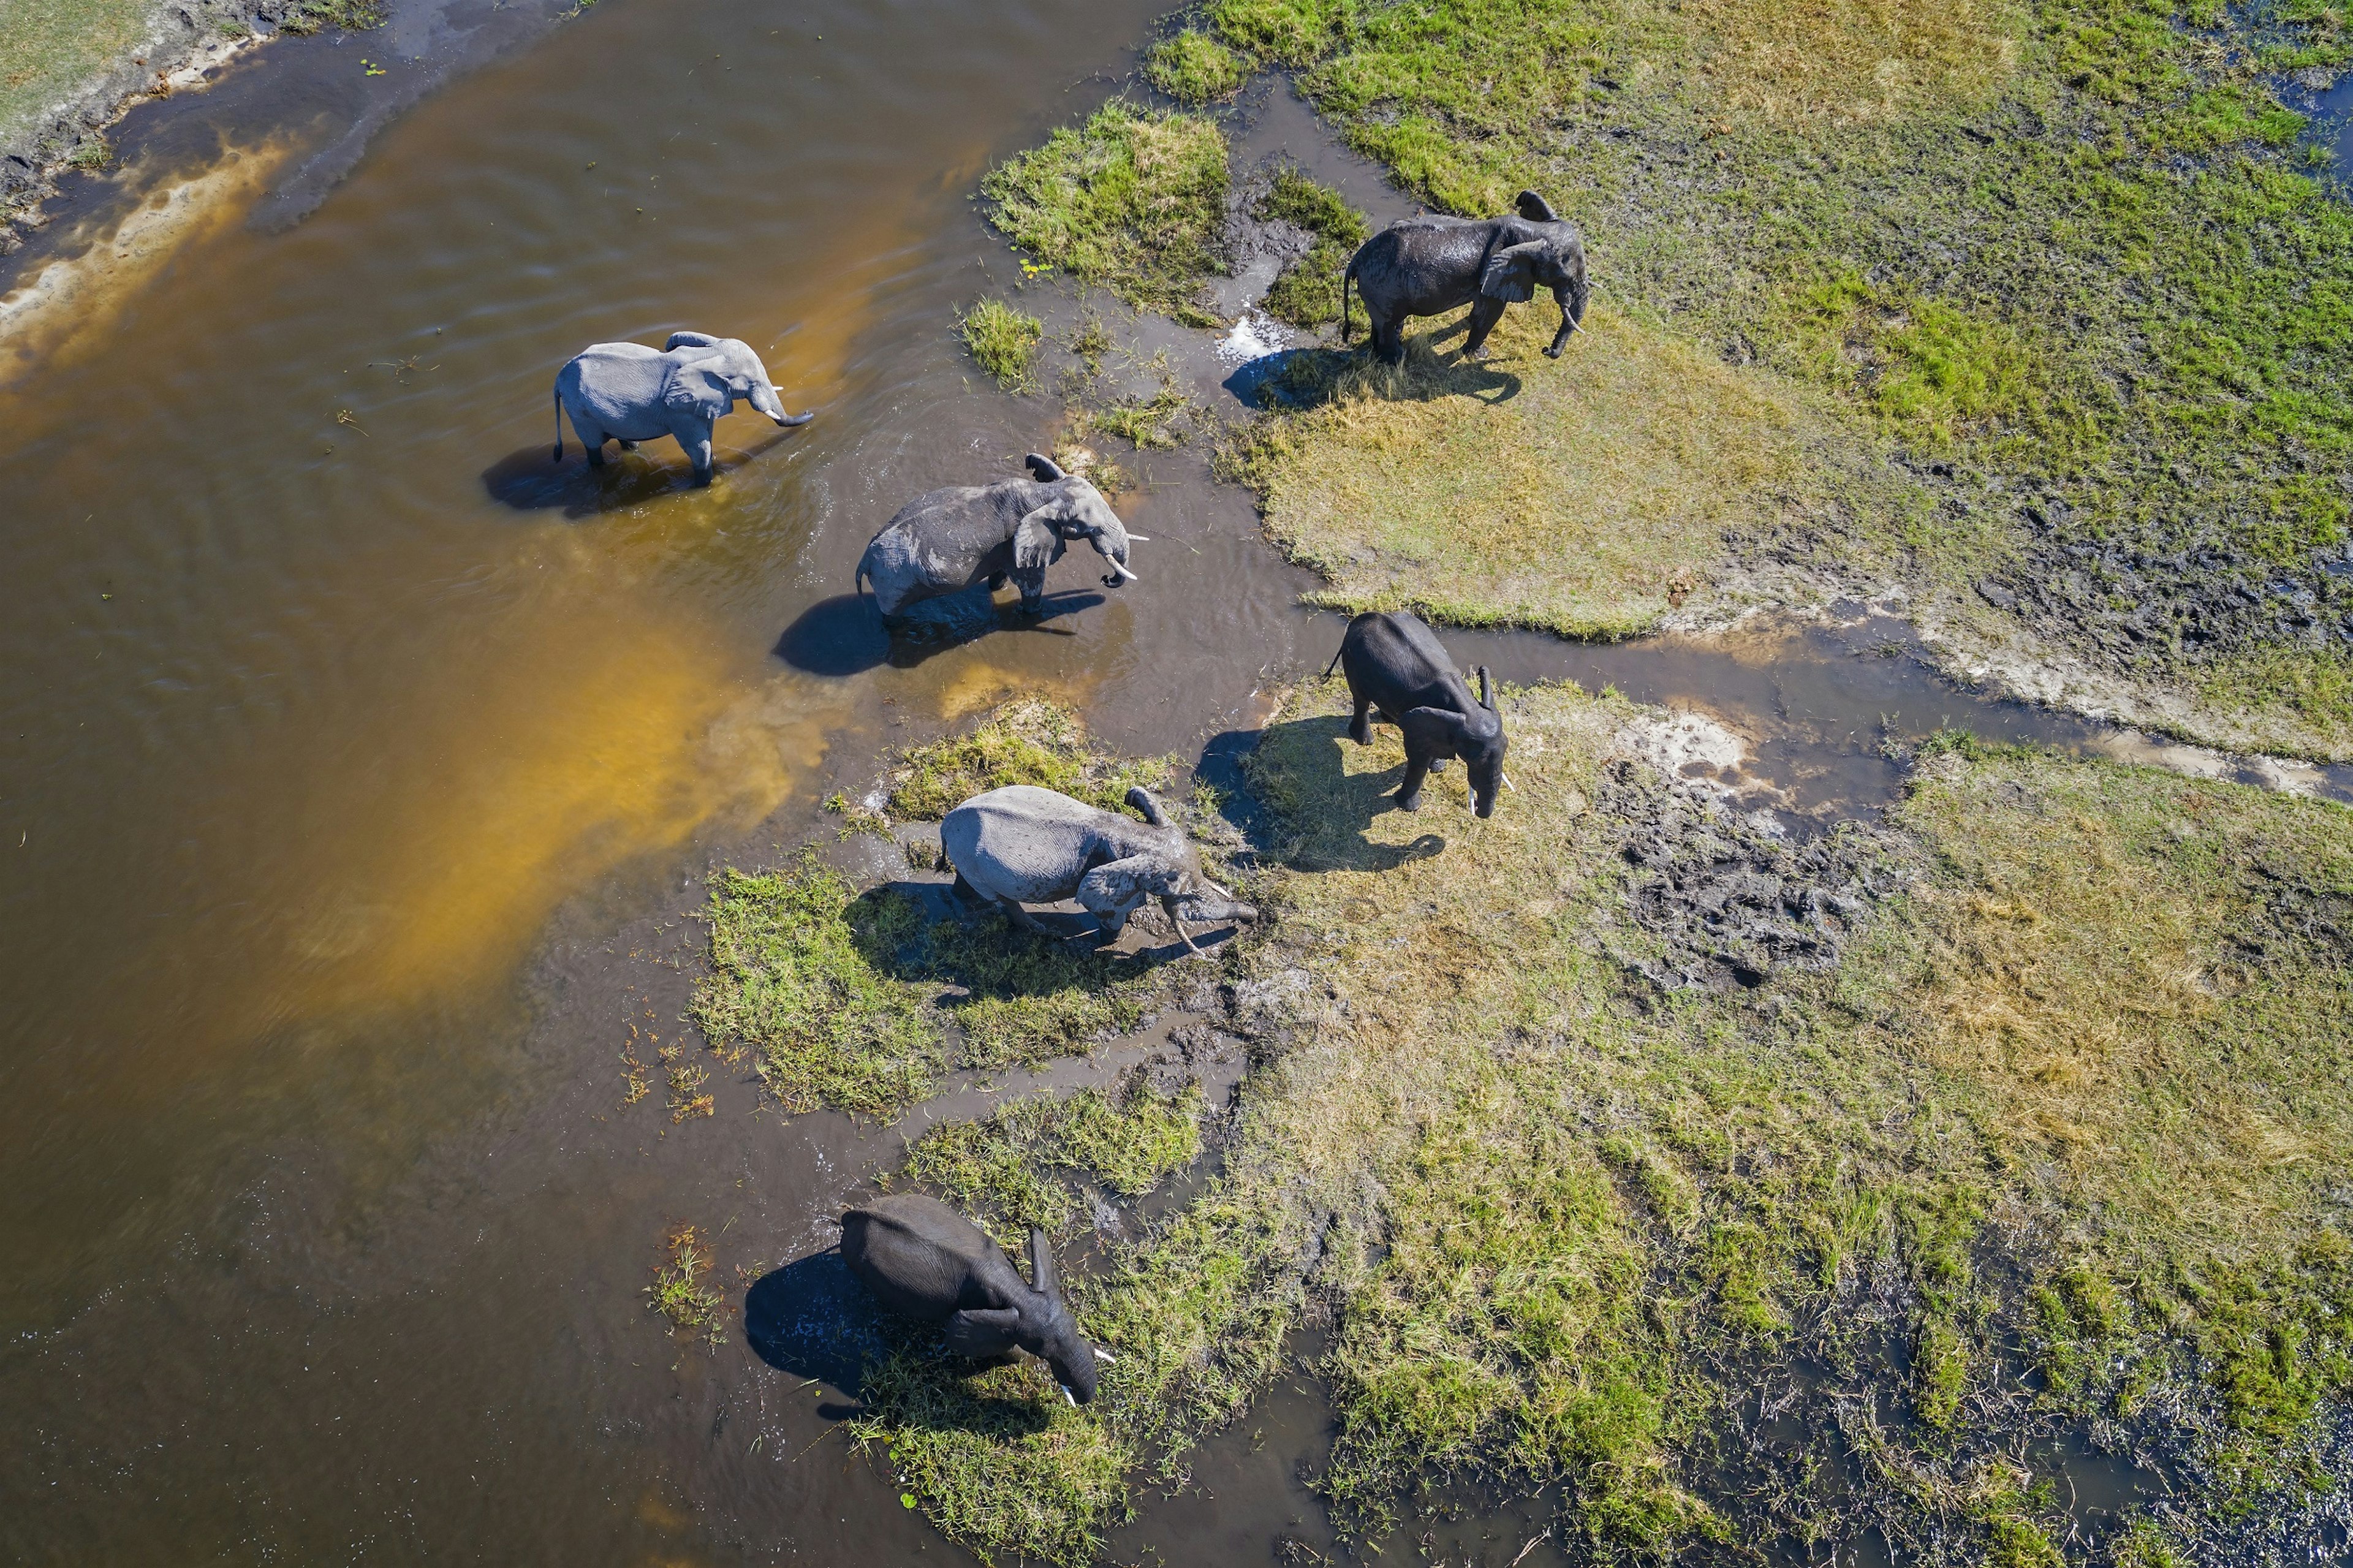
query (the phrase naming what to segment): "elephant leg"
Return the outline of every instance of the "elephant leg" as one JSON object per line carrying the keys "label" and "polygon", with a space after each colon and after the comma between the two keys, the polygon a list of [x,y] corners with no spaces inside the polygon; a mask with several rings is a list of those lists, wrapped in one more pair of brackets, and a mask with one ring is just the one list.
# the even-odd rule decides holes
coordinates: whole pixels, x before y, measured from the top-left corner
{"label": "elephant leg", "polygon": [[600,430],[580,426],[575,416],[575,425],[586,449],[588,467],[599,469],[605,466],[604,446],[608,437]]}
{"label": "elephant leg", "polygon": [[1358,697],[1356,701],[1356,709],[1348,733],[1355,743],[1364,747],[1372,743],[1370,711],[1373,702],[1369,697]]}
{"label": "elephant leg", "polygon": [[1409,812],[1419,812],[1421,803],[1421,790],[1430,767],[1430,760],[1409,752],[1404,777],[1396,796],[1398,808]]}
{"label": "elephant leg", "polygon": [[1503,316],[1506,301],[1488,296],[1482,296],[1474,305],[1468,319],[1469,330],[1462,351],[1464,360],[1480,360],[1485,357],[1484,344],[1489,334]]}
{"label": "elephant leg", "polygon": [[694,487],[707,487],[713,478],[713,462],[712,444],[707,432],[691,443],[683,442],[692,467]]}
{"label": "elephant leg", "polygon": [[636,451],[638,447],[638,441],[628,439],[622,439],[617,442],[624,451],[632,452]]}
{"label": "elephant leg", "polygon": [[1046,574],[1042,567],[1016,569],[1008,577],[1020,592],[1020,609],[1024,614],[1038,615],[1042,609],[1042,597]]}
{"label": "elephant leg", "polygon": [[1406,352],[1403,329],[1404,318],[1400,316],[1388,321],[1374,323],[1372,331],[1377,352],[1381,359],[1392,365],[1403,364]]}
{"label": "elephant leg", "polygon": [[1000,898],[996,900],[997,908],[1014,926],[1022,931],[1039,935],[1052,935],[1050,931],[1032,916],[1021,903],[1009,898]]}
{"label": "elephant leg", "polygon": [[989,575],[987,582],[987,588],[993,594],[1005,586],[1008,579],[1008,574],[1004,573],[996,573]]}

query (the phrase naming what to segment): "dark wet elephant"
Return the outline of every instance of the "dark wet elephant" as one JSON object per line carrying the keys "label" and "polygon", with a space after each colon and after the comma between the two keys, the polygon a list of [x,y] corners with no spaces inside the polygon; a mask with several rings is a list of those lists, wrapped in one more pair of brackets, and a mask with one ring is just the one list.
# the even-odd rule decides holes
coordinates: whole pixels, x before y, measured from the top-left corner
{"label": "dark wet elephant", "polygon": [[1510,784],[1502,769],[1507,743],[1485,667],[1479,667],[1480,693],[1476,702],[1444,647],[1419,618],[1400,611],[1360,614],[1351,622],[1333,665],[1343,668],[1356,705],[1349,734],[1358,745],[1371,744],[1370,713],[1375,710],[1403,731],[1408,765],[1396,798],[1402,810],[1418,811],[1426,773],[1453,757],[1464,760],[1478,817],[1492,816],[1499,786]]}
{"label": "dark wet elephant", "polygon": [[1562,311],[1561,324],[1545,353],[1556,358],[1581,321],[1588,299],[1585,256],[1580,234],[1533,190],[1519,194],[1516,216],[1483,220],[1430,216],[1402,220],[1369,238],[1352,258],[1344,276],[1342,341],[1347,342],[1346,289],[1352,281],[1365,302],[1375,350],[1392,364],[1403,362],[1406,318],[1438,315],[1472,303],[1464,356],[1482,358],[1485,340],[1509,303],[1529,300],[1539,284],[1551,289]]}
{"label": "dark wet elephant", "polygon": [[1023,610],[1038,613],[1048,565],[1060,559],[1069,542],[1089,542],[1113,567],[1102,583],[1111,588],[1136,579],[1126,564],[1130,543],[1145,541],[1130,534],[1097,489],[1083,477],[1068,475],[1049,458],[1033,453],[1025,459],[1033,479],[934,490],[905,505],[871,542],[858,565],[855,581],[870,585],[886,622],[920,601],[954,595],[983,582],[993,591],[1009,579],[1019,587]]}
{"label": "dark wet elephant", "polygon": [[1097,1386],[1097,1363],[1113,1359],[1082,1337],[1062,1297],[1045,1232],[1033,1226],[1029,1241],[1031,1280],[1024,1283],[1011,1260],[975,1225],[946,1205],[921,1194],[892,1194],[845,1213],[840,1252],[850,1269],[889,1310],[911,1320],[944,1325],[950,1351],[977,1359],[999,1356],[1017,1347],[1044,1360],[1076,1404],[1091,1402]]}

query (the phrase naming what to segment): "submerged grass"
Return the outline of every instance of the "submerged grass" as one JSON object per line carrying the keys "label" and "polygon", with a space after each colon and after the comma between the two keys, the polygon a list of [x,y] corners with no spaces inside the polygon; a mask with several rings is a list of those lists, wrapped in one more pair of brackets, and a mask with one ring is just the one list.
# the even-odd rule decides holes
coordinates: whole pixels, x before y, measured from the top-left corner
{"label": "submerged grass", "polygon": [[1203,301],[1202,279],[1223,269],[1218,247],[1228,184],[1227,143],[1215,122],[1194,115],[1151,111],[1116,100],[1095,112],[1082,127],[1058,129],[1041,147],[1016,155],[989,172],[981,184],[991,220],[1018,249],[1081,280],[1107,287],[1132,306],[1163,310],[1189,324],[1215,324]]}
{"label": "submerged grass", "polygon": [[[1388,808],[1401,759],[1394,736],[1349,746],[1337,684],[1296,693],[1250,768],[1286,870],[1258,893],[1269,930],[1232,964],[1233,1026],[1262,1042],[1217,1180],[1076,1298],[1083,1326],[1121,1355],[1085,1413],[1035,1396],[1023,1430],[931,1448],[914,1495],[981,1549],[1078,1560],[1124,1505],[1118,1474],[1176,1476],[1187,1444],[1234,1415],[1281,1363],[1283,1332],[1313,1311],[1331,1321],[1338,1437],[1320,1484],[1350,1530],[1373,1538],[1451,1489],[1483,1481],[1556,1499],[1563,1534],[1599,1556],[1671,1553],[1712,1539],[1833,1546],[1876,1532],[1898,1555],[2052,1563],[2066,1528],[2042,1439],[2063,1426],[2165,1458],[2172,1496],[2098,1552],[2201,1561],[2239,1524],[2342,1483],[2316,1435],[2353,1386],[2353,1251],[2334,1225],[2353,1159],[2337,1130],[2353,1111],[2353,819],[2331,805],[2043,752],[1941,743],[1923,757],[1879,851],[1911,878],[1875,896],[1834,970],[1779,972],[1751,989],[1661,991],[1636,972],[1661,942],[1630,901],[1625,846],[1669,821],[1737,856],[1737,826],[1694,803],[1660,816],[1672,787],[1630,757],[1641,710],[1550,687],[1507,695],[1517,792],[1485,823],[1447,788],[1418,816]],[[1036,1144],[1017,1121],[918,1158],[934,1179],[1000,1215],[1053,1215]],[[1018,1458],[1037,1465],[1014,1535],[967,1507]],[[1766,1388],[1797,1403],[1752,1435]]]}
{"label": "submerged grass", "polygon": [[723,1294],[704,1282],[713,1268],[712,1251],[699,1226],[681,1225],[672,1229],[664,1239],[665,1260],[657,1267],[653,1282],[645,1289],[649,1309],[666,1318],[674,1331],[699,1337],[714,1349],[727,1342],[723,1325],[729,1310]]}

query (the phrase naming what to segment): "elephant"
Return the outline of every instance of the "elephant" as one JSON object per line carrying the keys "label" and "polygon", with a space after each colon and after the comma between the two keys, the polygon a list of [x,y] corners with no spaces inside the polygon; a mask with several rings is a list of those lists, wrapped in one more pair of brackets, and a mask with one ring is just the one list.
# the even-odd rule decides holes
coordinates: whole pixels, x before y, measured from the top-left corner
{"label": "elephant", "polygon": [[1060,560],[1071,540],[1086,540],[1112,566],[1102,581],[1107,589],[1137,580],[1126,565],[1130,545],[1143,537],[1130,534],[1094,485],[1033,452],[1024,459],[1033,479],[936,489],[908,502],[872,540],[859,562],[854,581],[871,590],[887,623],[915,603],[955,594],[984,581],[993,592],[1009,578],[1019,587],[1024,613],[1039,613],[1048,564]]}
{"label": "elephant", "polygon": [[1550,289],[1562,311],[1562,321],[1545,354],[1558,358],[1571,332],[1580,330],[1588,298],[1586,262],[1580,234],[1534,191],[1520,192],[1514,216],[1481,221],[1430,215],[1401,220],[1368,239],[1351,258],[1343,279],[1342,342],[1349,338],[1346,289],[1353,280],[1365,304],[1376,352],[1393,365],[1404,360],[1403,323],[1407,317],[1436,315],[1472,303],[1463,356],[1482,359],[1485,341],[1508,302],[1526,301],[1539,284]]}
{"label": "elephant", "polygon": [[566,412],[586,447],[590,467],[602,468],[604,441],[617,438],[625,449],[664,435],[673,435],[691,459],[696,486],[709,485],[712,475],[712,431],[715,422],[743,398],[782,427],[807,424],[814,413],[789,416],[757,353],[744,342],[691,331],[672,332],[661,353],[634,342],[596,343],[565,363],[554,382],[557,437],[553,459],[560,463],[564,454],[563,422]]}
{"label": "elephant", "polygon": [[1096,918],[1101,937],[1115,940],[1129,916],[1149,898],[1157,897],[1188,951],[1200,952],[1185,927],[1187,919],[1204,923],[1257,919],[1257,911],[1201,875],[1198,851],[1149,791],[1133,786],[1124,797],[1145,822],[1088,805],[1057,792],[1031,785],[1010,785],[976,795],[951,811],[941,826],[942,847],[957,873],[957,890],[993,901],[1024,930],[1042,930],[1023,906],[1074,898]]}
{"label": "elephant", "polygon": [[1477,668],[1481,693],[1476,702],[1446,650],[1424,623],[1408,612],[1367,612],[1352,620],[1324,679],[1342,666],[1356,706],[1348,734],[1359,746],[1371,744],[1371,710],[1402,729],[1407,756],[1406,773],[1395,797],[1402,810],[1418,811],[1426,774],[1455,756],[1464,759],[1477,817],[1492,816],[1499,785],[1512,787],[1503,767],[1507,743],[1499,712],[1493,702],[1487,668]]}
{"label": "elephant", "polygon": [[996,1358],[1017,1347],[1047,1362],[1072,1404],[1091,1403],[1097,1388],[1098,1363],[1115,1359],[1081,1336],[1059,1288],[1055,1266],[1044,1230],[1032,1226],[1029,1238],[1031,1280],[1024,1283],[1012,1261],[979,1228],[945,1204],[921,1194],[885,1195],[843,1215],[840,1251],[849,1268],[889,1310],[914,1321],[944,1325],[949,1350],[974,1358]]}

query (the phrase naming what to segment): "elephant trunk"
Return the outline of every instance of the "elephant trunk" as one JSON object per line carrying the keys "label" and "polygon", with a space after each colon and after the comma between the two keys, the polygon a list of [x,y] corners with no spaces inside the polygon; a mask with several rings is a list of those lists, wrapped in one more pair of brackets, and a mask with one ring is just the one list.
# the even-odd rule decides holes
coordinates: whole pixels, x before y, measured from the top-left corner
{"label": "elephant trunk", "polygon": [[1111,566],[1112,574],[1103,578],[1103,585],[1111,587],[1138,581],[1137,576],[1126,565],[1128,540],[1124,534],[1115,540],[1099,533],[1093,541],[1094,546]]}

